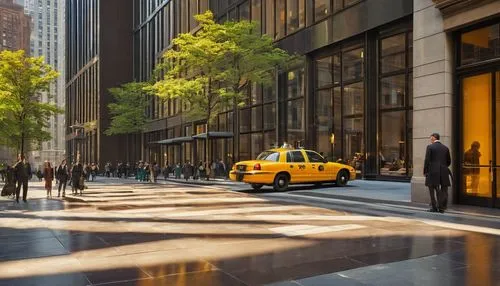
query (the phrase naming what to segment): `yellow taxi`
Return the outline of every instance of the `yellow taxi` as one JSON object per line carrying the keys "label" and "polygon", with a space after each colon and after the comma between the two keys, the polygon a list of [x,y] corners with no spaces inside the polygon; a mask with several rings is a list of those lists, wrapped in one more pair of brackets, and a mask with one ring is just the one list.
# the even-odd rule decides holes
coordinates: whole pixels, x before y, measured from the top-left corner
{"label": "yellow taxi", "polygon": [[261,189],[264,185],[273,186],[274,190],[279,191],[285,191],[290,184],[319,184],[329,182],[334,182],[340,186],[344,186],[351,180],[356,179],[356,172],[354,168],[343,164],[330,162],[315,151],[300,149],[277,148],[268,150],[261,153],[256,160],[238,162],[233,167],[230,173],[230,180],[248,183],[256,190]]}

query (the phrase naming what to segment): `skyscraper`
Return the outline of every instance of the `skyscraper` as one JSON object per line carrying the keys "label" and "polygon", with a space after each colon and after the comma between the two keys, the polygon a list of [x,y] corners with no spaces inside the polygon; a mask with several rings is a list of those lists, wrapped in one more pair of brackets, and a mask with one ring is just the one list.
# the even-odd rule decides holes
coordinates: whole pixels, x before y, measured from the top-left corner
{"label": "skyscraper", "polygon": [[[24,7],[25,13],[31,16],[32,22],[32,31],[30,41],[30,52],[32,56],[43,56],[46,63],[50,65],[61,74],[57,80],[51,85],[49,91],[42,95],[42,101],[54,103],[60,108],[64,110],[65,102],[64,75],[64,61],[65,55],[64,51],[65,35],[64,1],[56,0],[24,0]],[[51,119],[49,126],[52,137],[51,141],[43,142],[37,151],[32,151],[31,158],[36,167],[44,161],[48,160],[52,162],[60,161],[65,155],[65,142],[64,133],[65,123],[64,114],[61,114]]]}
{"label": "skyscraper", "polygon": [[128,155],[123,138],[116,136],[108,136],[103,133],[109,127],[110,119],[108,104],[112,101],[108,89],[132,81],[133,38],[131,37],[133,29],[133,8],[131,0],[79,0],[66,0],[66,102],[66,147],[68,159],[72,161],[79,157],[82,163],[96,162],[103,166],[107,162],[115,163],[119,160],[126,160]]}

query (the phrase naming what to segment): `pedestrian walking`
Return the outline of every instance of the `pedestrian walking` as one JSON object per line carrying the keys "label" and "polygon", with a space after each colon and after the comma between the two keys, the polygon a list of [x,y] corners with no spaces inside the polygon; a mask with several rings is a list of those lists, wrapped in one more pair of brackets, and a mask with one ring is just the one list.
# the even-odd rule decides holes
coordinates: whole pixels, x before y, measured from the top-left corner
{"label": "pedestrian walking", "polygon": [[69,176],[69,170],[68,168],[66,159],[65,158],[57,168],[56,171],[56,176],[59,181],[58,190],[58,197],[60,197],[61,193],[61,188],[63,192],[62,195],[63,199],[65,196],[65,192],[67,183]]}
{"label": "pedestrian walking", "polygon": [[47,198],[52,198],[52,183],[54,179],[54,171],[49,161],[45,161],[44,171],[43,172],[45,183],[45,187],[47,194]]}
{"label": "pedestrian walking", "polygon": [[78,190],[80,190],[80,195],[82,195],[83,189],[84,188],[82,180],[83,178],[83,165],[77,159],[77,161],[73,166],[71,171],[72,177],[71,175],[72,185],[72,192],[75,196],[76,195],[78,194]]}
{"label": "pedestrian walking", "polygon": [[19,154],[18,158],[18,162],[14,165],[14,173],[17,184],[16,193],[16,202],[19,203],[20,189],[23,188],[23,201],[27,203],[28,182],[31,176],[31,167],[30,165],[25,158],[23,154]]}
{"label": "pedestrian walking", "polygon": [[189,161],[186,161],[186,162],[182,169],[184,179],[185,179],[187,182],[192,175],[193,175],[192,168],[192,167]]}
{"label": "pedestrian walking", "polygon": [[175,179],[179,179],[181,178],[181,174],[182,170],[181,165],[180,163],[176,163],[178,164],[176,165],[174,170],[175,174]]}
{"label": "pedestrian walking", "polygon": [[449,165],[451,165],[451,158],[449,148],[440,142],[440,136],[438,133],[434,133],[430,136],[431,144],[427,146],[424,164],[425,185],[429,188],[431,203],[431,207],[430,212],[439,212],[443,213],[447,209],[448,191],[448,187],[451,186]]}

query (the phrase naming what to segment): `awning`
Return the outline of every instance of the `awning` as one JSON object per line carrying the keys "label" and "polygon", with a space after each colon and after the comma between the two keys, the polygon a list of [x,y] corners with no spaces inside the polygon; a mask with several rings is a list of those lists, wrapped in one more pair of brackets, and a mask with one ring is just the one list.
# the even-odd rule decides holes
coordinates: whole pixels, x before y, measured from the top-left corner
{"label": "awning", "polygon": [[180,144],[193,141],[193,138],[189,136],[187,137],[179,137],[163,140],[156,142],[157,144],[164,145],[171,145]]}
{"label": "awning", "polygon": [[[224,138],[233,138],[234,136],[232,132],[209,132],[209,138],[215,138],[213,139]],[[206,139],[207,137],[207,133],[203,133],[199,134],[192,136],[192,138],[197,139]]]}

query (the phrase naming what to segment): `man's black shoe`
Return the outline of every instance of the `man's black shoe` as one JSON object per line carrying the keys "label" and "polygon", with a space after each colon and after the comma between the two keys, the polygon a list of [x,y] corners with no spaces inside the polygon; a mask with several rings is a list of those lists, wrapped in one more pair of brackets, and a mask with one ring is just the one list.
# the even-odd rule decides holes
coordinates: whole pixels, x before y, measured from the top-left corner
{"label": "man's black shoe", "polygon": [[431,212],[438,212],[438,210],[433,208],[432,208],[427,211]]}
{"label": "man's black shoe", "polygon": [[22,200],[25,202],[27,202],[27,200],[25,199]]}
{"label": "man's black shoe", "polygon": [[19,199],[16,199],[16,202],[19,203]]}
{"label": "man's black shoe", "polygon": [[440,213],[444,213],[446,211],[444,209],[440,209],[439,211]]}

